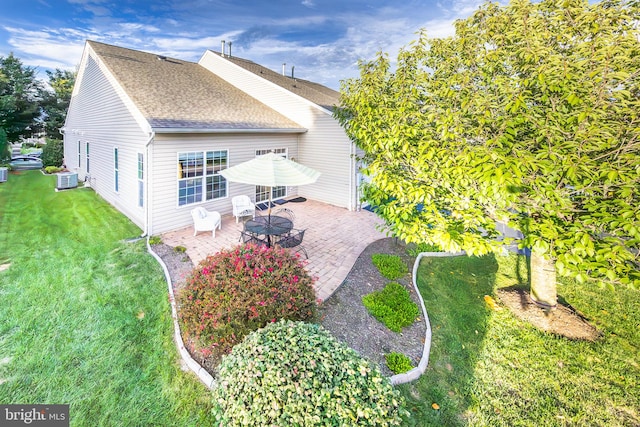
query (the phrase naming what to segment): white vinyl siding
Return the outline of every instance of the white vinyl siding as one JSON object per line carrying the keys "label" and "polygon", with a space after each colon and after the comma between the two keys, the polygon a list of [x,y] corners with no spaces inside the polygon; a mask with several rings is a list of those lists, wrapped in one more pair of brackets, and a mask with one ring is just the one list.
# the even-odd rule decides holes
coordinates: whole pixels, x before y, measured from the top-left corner
{"label": "white vinyl siding", "polygon": [[[114,85],[91,55],[86,55],[83,60],[65,124],[65,158],[67,169],[78,173],[79,180],[84,180],[87,176],[85,159],[80,159],[86,155],[85,141],[90,141],[90,162],[91,186],[93,190],[128,217],[140,228],[144,227],[144,209],[138,208],[137,161],[137,153],[142,152],[149,139],[149,130],[143,130],[131,111],[132,107],[127,99],[122,97],[122,90]],[[114,149],[118,146],[118,162],[119,173],[118,192],[114,192]]]}
{"label": "white vinyl siding", "polygon": [[[153,182],[153,191],[148,194],[149,207],[153,216],[153,229],[148,232],[153,234],[165,232],[179,228],[192,226],[191,210],[196,204],[179,206],[177,201],[178,183],[176,176],[176,165],[178,153],[214,151],[228,151],[228,168],[255,157],[256,150],[278,147],[286,148],[290,156],[296,157],[298,135],[286,134],[227,134],[205,135],[174,135],[156,134],[154,142],[150,147],[149,157],[153,159],[153,169],[148,169],[147,179]],[[227,182],[227,197],[204,201],[199,204],[209,210],[218,211],[223,215],[232,213],[231,196],[243,194],[248,195],[253,199],[256,186],[231,182]],[[289,188],[289,195],[296,194],[296,187]]]}
{"label": "white vinyl siding", "polygon": [[350,209],[356,209],[356,179],[355,160],[352,155],[353,145],[338,122],[332,116],[331,112],[303,98],[240,67],[208,50],[200,60],[199,64],[288,118],[308,129],[306,133],[300,135],[298,152],[295,157],[298,162],[319,171],[321,175],[316,183],[301,187],[299,191],[306,197],[319,201]]}

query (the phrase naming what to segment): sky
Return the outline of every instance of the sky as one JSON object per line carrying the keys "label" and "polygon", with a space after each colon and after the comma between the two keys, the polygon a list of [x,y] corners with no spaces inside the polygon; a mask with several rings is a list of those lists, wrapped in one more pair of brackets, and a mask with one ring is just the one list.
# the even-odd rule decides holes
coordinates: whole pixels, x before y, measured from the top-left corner
{"label": "sky", "polygon": [[141,0],[0,0],[0,58],[12,53],[26,66],[36,68],[42,78],[46,79],[46,70],[60,69],[74,71],[80,60],[86,39],[194,62],[208,49],[219,52],[222,40],[232,43],[232,55],[250,60],[280,73],[285,62],[288,75],[294,65],[296,77],[313,81],[338,90],[342,80],[358,76],[358,60],[372,60],[378,51],[386,52],[393,61],[399,50],[415,39],[420,29],[425,29],[430,37],[445,37],[453,34],[453,21],[471,15],[482,2],[475,0],[236,0]]}

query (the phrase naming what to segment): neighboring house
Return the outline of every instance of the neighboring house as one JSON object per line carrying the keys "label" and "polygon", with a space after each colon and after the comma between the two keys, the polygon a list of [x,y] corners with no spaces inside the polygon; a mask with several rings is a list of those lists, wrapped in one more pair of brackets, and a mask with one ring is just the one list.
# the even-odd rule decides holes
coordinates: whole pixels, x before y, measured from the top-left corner
{"label": "neighboring house", "polygon": [[192,225],[190,210],[198,205],[225,214],[232,211],[231,196],[247,193],[256,203],[269,199],[267,188],[228,182],[217,172],[267,152],[274,151],[323,173],[316,183],[301,187],[273,188],[273,199],[297,195],[352,210],[358,206],[357,169],[354,146],[332,115],[332,110],[339,101],[339,93],[321,85],[280,74],[249,61],[208,50],[197,63],[189,62],[87,40],[82,57],[63,132],[65,164],[70,171],[78,171],[78,179],[88,181],[97,193],[125,214],[147,234],[156,234]]}

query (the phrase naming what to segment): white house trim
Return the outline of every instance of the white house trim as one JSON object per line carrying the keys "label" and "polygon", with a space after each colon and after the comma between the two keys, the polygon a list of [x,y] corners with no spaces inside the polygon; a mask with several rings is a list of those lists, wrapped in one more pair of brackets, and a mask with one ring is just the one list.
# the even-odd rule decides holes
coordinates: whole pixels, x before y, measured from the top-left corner
{"label": "white house trim", "polygon": [[176,134],[187,133],[191,134],[198,133],[196,134],[205,133],[207,134],[212,133],[216,134],[225,133],[239,133],[243,134],[250,133],[286,133],[291,134],[300,133],[304,133],[309,130],[305,128],[291,129],[238,129],[234,128],[222,129],[183,128],[156,128],[154,131],[159,134]]}

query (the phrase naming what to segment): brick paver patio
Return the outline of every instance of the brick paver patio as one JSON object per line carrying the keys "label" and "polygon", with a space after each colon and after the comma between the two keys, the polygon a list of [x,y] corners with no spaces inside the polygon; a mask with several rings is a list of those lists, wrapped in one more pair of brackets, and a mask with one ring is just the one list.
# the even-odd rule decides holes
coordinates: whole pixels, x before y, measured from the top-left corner
{"label": "brick paver patio", "polygon": [[[386,236],[376,229],[376,225],[383,223],[375,214],[365,210],[357,212],[310,200],[300,203],[289,202],[281,206],[291,210],[295,215],[294,228],[306,229],[302,246],[306,249],[309,256],[307,268],[311,275],[318,278],[315,285],[317,297],[322,300],[328,298],[340,285],[346,277],[359,255],[371,243]],[[162,234],[163,243],[173,246],[181,245],[187,248],[187,253],[195,264],[207,256],[225,248],[230,248],[239,244],[239,238],[243,225],[242,220],[236,225],[235,218],[231,214],[222,216],[222,229],[216,231],[216,237],[212,238],[211,232],[200,232],[194,237],[192,227]],[[279,206],[271,212],[278,210]]]}

